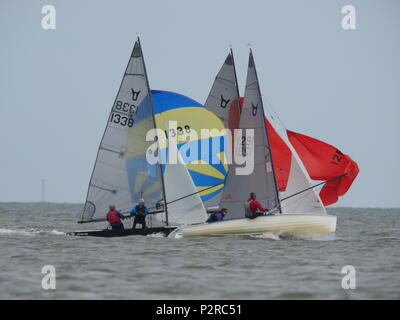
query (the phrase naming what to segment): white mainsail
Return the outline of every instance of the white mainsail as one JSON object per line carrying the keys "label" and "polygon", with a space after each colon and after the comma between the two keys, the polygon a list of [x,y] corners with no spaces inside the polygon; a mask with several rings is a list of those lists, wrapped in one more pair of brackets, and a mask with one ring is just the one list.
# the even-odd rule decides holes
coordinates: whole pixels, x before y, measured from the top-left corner
{"label": "white mainsail", "polygon": [[312,186],[312,184],[307,177],[307,174],[302,167],[300,161],[297,156],[292,154],[290,172],[287,185],[285,191],[279,194],[281,200],[289,197],[288,199],[281,202],[282,213],[312,213],[325,214],[326,211],[318,195],[313,188],[292,197],[291,196]]}
{"label": "white mainsail", "polygon": [[238,166],[234,164],[230,166],[225,187],[220,204],[220,207],[228,208],[230,217],[243,217],[245,212],[244,204],[250,192],[256,192],[258,201],[268,209],[276,208],[279,204],[278,194],[275,179],[266,126],[264,118],[264,110],[253,56],[250,49],[249,61],[243,109],[240,118],[239,129],[254,129],[254,141],[248,138],[243,131],[245,145],[242,145],[242,141],[237,141],[234,150],[235,154],[242,152],[244,147],[245,152],[254,154],[254,171],[249,175],[237,175],[235,171]]}
{"label": "white mainsail", "polygon": [[146,160],[146,151],[152,142],[146,141],[146,133],[155,127],[147,77],[141,46],[138,38],[135,44],[109,117],[106,128],[101,141],[88,189],[86,201],[80,221],[85,222],[97,219],[105,218],[109,205],[114,204],[123,211],[127,211],[142,197],[146,198],[146,206],[153,207],[163,196],[161,168],[159,164],[151,165]]}
{"label": "white mainsail", "polygon": [[206,210],[197,190],[178,150],[177,155],[178,160],[176,164],[171,164],[167,163],[165,166],[164,176],[166,195],[166,199],[168,207],[168,217],[169,223],[183,225],[206,222],[207,216]]}

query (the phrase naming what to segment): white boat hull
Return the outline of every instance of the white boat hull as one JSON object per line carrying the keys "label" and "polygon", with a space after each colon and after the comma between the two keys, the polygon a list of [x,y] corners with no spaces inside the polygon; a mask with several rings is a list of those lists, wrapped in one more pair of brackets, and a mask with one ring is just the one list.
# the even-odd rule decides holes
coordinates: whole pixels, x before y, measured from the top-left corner
{"label": "white boat hull", "polygon": [[261,216],[254,219],[242,218],[222,221],[210,223],[206,223],[184,227],[181,230],[183,237],[202,236],[217,236],[239,234],[253,234],[276,233],[286,232],[296,237],[306,237],[331,233],[335,232],[337,217],[330,215],[306,214],[283,214],[267,216]]}

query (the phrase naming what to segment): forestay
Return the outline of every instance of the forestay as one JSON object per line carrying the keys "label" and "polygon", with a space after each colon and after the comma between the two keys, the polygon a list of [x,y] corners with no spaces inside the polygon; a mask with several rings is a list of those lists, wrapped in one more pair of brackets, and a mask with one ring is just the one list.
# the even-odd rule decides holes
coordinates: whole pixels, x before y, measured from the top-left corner
{"label": "forestay", "polygon": [[155,206],[157,202],[163,198],[161,168],[159,164],[151,165],[146,160],[146,150],[152,142],[146,140],[146,133],[154,127],[154,122],[149,92],[149,88],[141,46],[139,40],[135,43],[132,53],[116,98],[109,116],[106,128],[101,141],[88,189],[87,198],[81,218],[81,222],[104,218],[108,210],[109,204],[114,204],[123,211],[128,211],[142,197],[146,199],[146,205],[150,208]]}
{"label": "forestay", "polygon": [[[234,151],[236,156],[238,153],[254,154],[254,171],[249,175],[238,175],[235,169],[239,166],[235,163],[229,169],[225,187],[221,201],[220,206],[229,209],[229,217],[239,217],[244,216],[244,204],[250,192],[256,192],[258,201],[269,210],[279,206],[279,201],[269,144],[268,135],[264,118],[264,110],[255,66],[252,52],[250,51],[249,61],[245,92],[244,103],[240,119],[239,128],[243,130],[243,136],[242,140],[236,139]],[[254,129],[254,135],[253,139],[245,134],[245,129]]]}

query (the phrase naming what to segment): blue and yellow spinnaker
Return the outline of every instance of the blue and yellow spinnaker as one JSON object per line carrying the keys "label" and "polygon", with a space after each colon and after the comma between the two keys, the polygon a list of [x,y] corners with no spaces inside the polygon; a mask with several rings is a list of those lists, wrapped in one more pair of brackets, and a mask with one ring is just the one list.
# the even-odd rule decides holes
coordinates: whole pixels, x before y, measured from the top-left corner
{"label": "blue and yellow spinnaker", "polygon": [[[156,124],[157,128],[164,130],[166,135],[176,135],[178,148],[202,200],[205,204],[221,194],[228,169],[225,159],[226,143],[225,144],[226,132],[223,124],[216,115],[197,102],[181,94],[165,91],[152,90],[152,99]],[[133,202],[142,196],[151,202],[162,197],[160,177],[156,165],[151,165],[143,161],[144,154],[136,155],[134,151],[137,140],[130,142],[128,134],[128,147],[133,156],[127,159],[127,169]],[[152,121],[150,114],[136,116],[137,121],[132,130],[143,130],[149,127],[148,121]],[[165,159],[168,152],[168,146],[159,139],[162,158]],[[176,130],[168,127],[169,121],[176,121]],[[206,134],[202,133],[201,129],[215,129]],[[147,106],[140,106],[137,113],[140,113],[140,109],[148,110]],[[149,146],[153,143],[142,141]],[[142,131],[144,138],[146,132]],[[143,146],[138,149],[143,150]]]}

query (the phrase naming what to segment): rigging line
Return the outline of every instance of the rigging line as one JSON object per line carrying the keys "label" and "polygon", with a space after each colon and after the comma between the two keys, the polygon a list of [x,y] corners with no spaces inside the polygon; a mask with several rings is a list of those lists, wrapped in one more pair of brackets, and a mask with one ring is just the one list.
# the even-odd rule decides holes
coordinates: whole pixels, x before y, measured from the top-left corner
{"label": "rigging line", "polygon": [[214,185],[206,188],[202,190],[192,193],[177,199],[171,201],[166,203],[167,205],[184,199],[191,196],[202,192],[213,188],[220,185],[222,185],[225,183],[221,183]]}
{"label": "rigging line", "polygon": [[330,181],[332,181],[347,175],[349,173],[345,172],[347,173],[342,174],[327,180],[310,187],[298,192],[291,195],[280,200],[281,202],[293,197],[304,192],[314,188],[318,186],[326,183]]}
{"label": "rigging line", "polygon": [[[288,208],[290,206],[296,205],[297,208],[299,206],[298,202],[302,200],[306,199],[308,194],[306,192],[303,196],[295,197],[290,199],[289,201],[285,201],[285,204],[281,205],[281,208]],[[297,206],[296,204],[297,202]]]}
{"label": "rigging line", "polygon": [[264,100],[267,102],[267,107],[268,107],[266,111],[267,111],[269,115],[272,119],[273,120],[277,119],[278,120],[273,122],[277,124],[278,126],[279,124],[281,131],[282,129],[285,131],[287,130],[287,126],[285,124],[279,116],[275,109],[272,105],[270,101],[266,96],[262,95]]}

